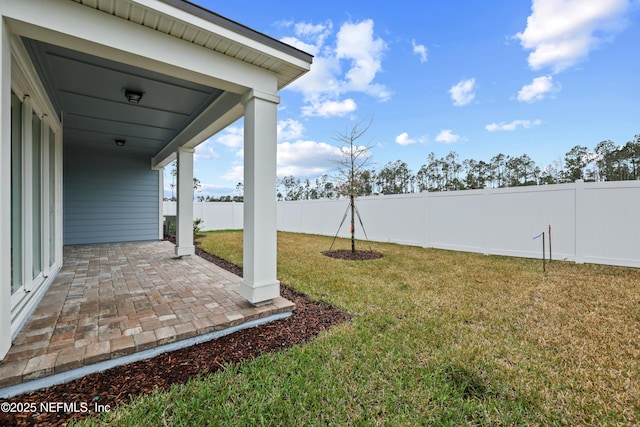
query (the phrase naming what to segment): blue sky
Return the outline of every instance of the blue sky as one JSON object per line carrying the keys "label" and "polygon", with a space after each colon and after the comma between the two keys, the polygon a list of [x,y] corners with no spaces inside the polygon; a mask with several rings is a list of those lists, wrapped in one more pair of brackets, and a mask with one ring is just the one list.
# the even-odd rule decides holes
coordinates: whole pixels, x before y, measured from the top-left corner
{"label": "blue sky", "polygon": [[[559,160],[576,144],[593,149],[598,142],[609,139],[621,146],[640,131],[640,0],[494,0],[481,2],[476,0],[378,2],[325,0],[320,2],[280,1],[275,2],[191,0],[202,6],[315,55],[311,71],[282,91],[278,115],[278,176],[293,175],[302,179],[335,172],[334,160],[341,155],[335,136],[364,120],[372,119],[372,126],[360,142],[372,146],[372,166],[379,169],[389,161],[404,160],[415,174],[432,151],[440,158],[453,150],[463,159],[489,160],[498,153],[514,156],[527,154],[541,167]],[[233,195],[242,175],[242,120],[201,144],[196,151],[195,175],[204,186],[197,195]],[[166,178],[167,195],[171,178]]]}

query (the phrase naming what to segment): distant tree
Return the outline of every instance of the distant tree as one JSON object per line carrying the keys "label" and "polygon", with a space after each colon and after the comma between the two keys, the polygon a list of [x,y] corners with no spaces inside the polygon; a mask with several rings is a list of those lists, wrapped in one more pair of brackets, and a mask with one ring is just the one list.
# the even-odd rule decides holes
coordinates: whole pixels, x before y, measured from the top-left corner
{"label": "distant tree", "polygon": [[494,188],[497,187],[499,188],[505,186],[505,172],[506,166],[505,164],[506,160],[504,154],[501,153],[496,155],[492,158],[490,163],[491,173],[491,179]]}
{"label": "distant tree", "polygon": [[536,169],[537,167],[535,163],[527,154],[524,154],[519,157],[520,168],[521,166],[523,179],[522,181],[522,185],[537,185],[536,176]]}
{"label": "distant tree", "polygon": [[316,179],[315,184],[318,194],[318,198],[327,198],[331,199],[335,197],[337,193],[333,182],[332,181],[330,175],[324,174],[317,178]]}
{"label": "distant tree", "polygon": [[193,186],[194,192],[199,192],[202,187],[201,181],[198,178],[194,177],[193,180]]}
{"label": "distant tree", "polygon": [[242,202],[243,201],[244,191],[244,186],[243,182],[238,182],[236,185],[235,190],[236,188],[236,194],[234,197],[234,201]]}
{"label": "distant tree", "polygon": [[[171,196],[170,201],[176,201],[175,192],[174,192],[177,187],[176,183],[177,173],[177,162],[175,160],[168,165],[172,168],[170,170],[170,174],[172,177],[172,181],[170,185],[171,191]],[[198,192],[202,187],[202,183],[198,178],[194,177],[193,180],[193,188],[194,192]],[[196,197],[197,200],[200,200],[200,197]]]}
{"label": "distant tree", "polygon": [[590,153],[587,147],[577,145],[567,152],[565,156],[566,177],[569,181],[573,182],[579,179],[584,179],[584,170],[590,161]]}
{"label": "distant tree", "polygon": [[286,176],[278,180],[278,187],[280,187],[282,191],[280,192],[281,198],[287,201],[301,200],[303,197],[304,191],[301,180],[294,177],[295,176],[289,175],[291,176]]}
{"label": "distant tree", "polygon": [[376,181],[381,193],[387,193],[396,194],[412,192],[413,188],[414,177],[406,162],[399,160],[393,162],[389,162],[378,172]]}
{"label": "distant tree", "polygon": [[627,167],[626,168],[628,172],[623,179],[636,180],[640,179],[640,135],[635,135],[635,140],[627,142],[620,150],[620,155],[625,159],[624,161]]}
{"label": "distant tree", "polygon": [[597,144],[594,151],[595,157],[595,163],[599,181],[608,181],[613,180],[614,174],[614,164],[612,156],[618,147],[611,140],[605,140]]}
{"label": "distant tree", "polygon": [[463,183],[466,189],[478,189],[485,188],[489,179],[490,168],[488,164],[482,160],[478,161],[471,159],[466,159],[462,162],[466,173]]}
{"label": "distant tree", "polygon": [[459,177],[460,173],[462,170],[462,164],[458,161],[460,156],[454,151],[450,151],[447,155],[444,160],[445,189],[448,191],[460,190],[464,188],[464,184],[462,182]]}
{"label": "distant tree", "polygon": [[174,161],[171,163],[172,169],[171,167],[170,173],[172,177],[172,183],[170,184],[171,192],[171,201],[175,201],[177,200],[175,196],[176,183],[177,171],[177,163],[178,162]]}
{"label": "distant tree", "polygon": [[421,166],[421,167],[416,175],[416,177],[420,191],[440,191],[442,188],[443,176],[441,172],[441,166],[443,162],[442,160],[436,158],[435,153],[431,152],[427,158],[427,163]]}
{"label": "distant tree", "polygon": [[422,165],[416,174],[416,183],[418,188],[418,192],[427,191],[429,188],[429,183],[428,170],[427,165]]}
{"label": "distant tree", "polygon": [[[444,191],[529,185],[543,185],[570,182],[580,179],[596,181],[640,180],[640,135],[634,135],[634,139],[619,147],[610,140],[600,141],[591,152],[587,147],[578,145],[546,167],[538,166],[526,153],[516,158],[501,153],[494,156],[489,161],[466,159],[460,162],[457,152],[451,151],[444,157],[439,158],[432,152],[427,156],[427,160],[414,175],[406,162],[399,160],[385,164],[379,171],[368,167],[371,146],[358,145],[357,141],[365,134],[371,125],[371,120],[365,125],[362,121],[334,138],[342,143],[341,149],[343,156],[337,163],[339,167],[338,176],[333,178],[326,174],[313,179],[301,180],[291,175],[278,180],[278,200],[293,200],[346,197],[353,198],[380,193],[408,193],[416,191]],[[242,201],[242,183],[238,182],[235,196],[210,197],[196,196],[199,201]],[[172,165],[171,200],[174,200],[176,170],[175,161]],[[200,181],[194,177],[194,191],[201,189]]]}

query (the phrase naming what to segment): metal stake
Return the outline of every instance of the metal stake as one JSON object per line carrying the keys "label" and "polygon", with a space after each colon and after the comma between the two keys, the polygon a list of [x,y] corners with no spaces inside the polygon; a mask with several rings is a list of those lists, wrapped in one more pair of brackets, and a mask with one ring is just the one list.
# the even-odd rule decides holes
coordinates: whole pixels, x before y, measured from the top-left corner
{"label": "metal stake", "polygon": [[543,268],[543,272],[546,272],[545,259],[545,232],[542,232],[542,254]]}

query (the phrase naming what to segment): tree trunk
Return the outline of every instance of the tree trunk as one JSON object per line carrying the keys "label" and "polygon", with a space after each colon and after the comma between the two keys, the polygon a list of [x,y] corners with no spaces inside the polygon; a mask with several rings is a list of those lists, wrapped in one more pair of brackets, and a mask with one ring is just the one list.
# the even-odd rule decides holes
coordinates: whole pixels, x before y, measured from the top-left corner
{"label": "tree trunk", "polygon": [[355,248],[355,205],[354,196],[352,193],[350,196],[351,219],[351,253],[355,253],[356,249]]}

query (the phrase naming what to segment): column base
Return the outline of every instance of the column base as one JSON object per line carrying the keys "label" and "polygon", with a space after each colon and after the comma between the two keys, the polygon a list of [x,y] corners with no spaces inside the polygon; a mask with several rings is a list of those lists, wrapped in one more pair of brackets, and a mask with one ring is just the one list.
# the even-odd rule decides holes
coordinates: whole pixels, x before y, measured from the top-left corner
{"label": "column base", "polygon": [[280,297],[280,282],[276,280],[272,282],[258,283],[260,284],[251,283],[241,280],[239,294],[252,304],[258,306],[268,304],[274,299]]}
{"label": "column base", "polygon": [[175,249],[175,253],[176,257],[182,257],[191,256],[195,254],[195,247],[193,246],[176,246]]}

